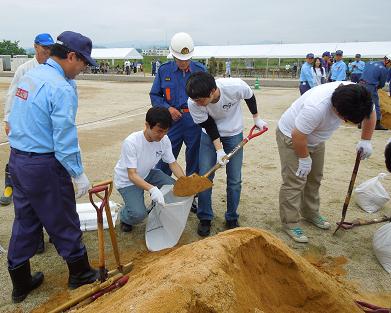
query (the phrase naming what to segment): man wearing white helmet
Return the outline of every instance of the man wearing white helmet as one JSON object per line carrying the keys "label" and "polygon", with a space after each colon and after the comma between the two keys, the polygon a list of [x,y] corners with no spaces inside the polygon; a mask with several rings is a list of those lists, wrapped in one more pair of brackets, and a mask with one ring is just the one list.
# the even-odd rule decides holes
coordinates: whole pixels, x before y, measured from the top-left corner
{"label": "man wearing white helmet", "polygon": [[[164,107],[168,109],[174,122],[168,133],[168,136],[172,144],[172,151],[176,159],[184,142],[186,146],[186,176],[199,171],[198,165],[201,130],[199,125],[195,124],[189,112],[187,103],[188,97],[185,86],[188,79],[192,73],[206,70],[202,64],[198,62],[190,61],[194,51],[194,44],[192,39],[189,34],[182,32],[176,34],[171,38],[170,52],[174,60],[162,64],[158,70],[150,92],[152,106],[157,107]],[[166,163],[161,162],[156,166],[167,174],[171,176],[171,171]]]}
{"label": "man wearing white helmet", "polygon": [[381,125],[381,113],[379,101],[378,90],[384,87],[387,79],[388,72],[391,67],[391,52],[384,57],[384,61],[375,61],[367,62],[366,64],[359,83],[365,87],[371,94],[373,103],[375,104],[377,119],[376,126],[375,130],[388,130]]}

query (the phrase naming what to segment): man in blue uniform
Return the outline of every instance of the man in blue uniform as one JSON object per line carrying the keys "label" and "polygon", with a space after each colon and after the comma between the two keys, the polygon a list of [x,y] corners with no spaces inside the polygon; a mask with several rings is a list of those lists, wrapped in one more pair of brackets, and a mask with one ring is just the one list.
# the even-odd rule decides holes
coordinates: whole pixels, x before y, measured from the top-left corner
{"label": "man in blue uniform", "polygon": [[372,100],[375,105],[376,113],[377,120],[375,130],[388,130],[381,125],[381,112],[380,108],[378,92],[377,90],[383,88],[387,79],[388,72],[391,67],[391,53],[390,53],[384,57],[384,61],[375,61],[367,62],[365,66],[364,70],[361,76],[360,82],[371,94]]}
{"label": "man in blue uniform", "polygon": [[349,71],[351,72],[351,81],[357,83],[361,80],[360,79],[365,67],[365,62],[361,60],[361,54],[356,54],[355,57],[355,61],[352,62],[349,67]]}
{"label": "man in blue uniform", "polygon": [[[199,125],[195,124],[189,112],[187,104],[188,97],[185,86],[188,79],[192,73],[206,70],[202,64],[198,62],[190,61],[194,51],[194,46],[192,38],[186,33],[181,32],[174,35],[171,40],[170,51],[174,59],[161,65],[158,70],[150,92],[151,103],[155,107],[167,107],[174,122],[168,133],[168,136],[172,144],[172,151],[176,159],[184,142],[186,146],[186,176],[199,171],[198,157],[200,143],[201,129]],[[171,175],[171,171],[166,163],[161,162],[156,166],[166,174]]]}
{"label": "man in blue uniform", "polygon": [[[14,187],[13,193],[15,216],[8,252],[8,269],[13,284],[12,301],[17,302],[23,301],[30,291],[38,287],[43,282],[43,273],[39,272],[31,275],[29,259],[35,254],[43,224],[57,250],[67,263],[69,270],[68,287],[72,289],[95,281],[99,273],[90,267],[86,250],[82,240],[79,217],[76,211],[75,197],[80,197],[88,191],[89,182],[82,165],[75,120],[78,103],[78,97],[74,78],[89,64],[94,66],[98,65],[91,58],[92,43],[90,39],[78,33],[67,31],[59,35],[51,51],[51,57],[44,63],[26,73],[17,86],[9,119],[9,139],[11,150],[9,167]],[[72,178],[77,190],[75,195]]]}
{"label": "man in blue uniform", "polygon": [[331,81],[342,81],[346,80],[346,76],[347,66],[343,61],[343,51],[341,50],[337,50],[335,54],[335,62],[332,66],[331,69],[331,73],[330,77]]}
{"label": "man in blue uniform", "polygon": [[312,65],[314,61],[314,54],[309,52],[306,56],[306,61],[302,66],[299,79],[300,83],[299,88],[301,96],[302,95],[307,91],[313,87],[315,86],[315,82],[313,74]]}
{"label": "man in blue uniform", "polygon": [[321,65],[326,71],[326,78],[330,77],[329,76],[331,65],[331,53],[328,51],[326,51],[322,54]]}

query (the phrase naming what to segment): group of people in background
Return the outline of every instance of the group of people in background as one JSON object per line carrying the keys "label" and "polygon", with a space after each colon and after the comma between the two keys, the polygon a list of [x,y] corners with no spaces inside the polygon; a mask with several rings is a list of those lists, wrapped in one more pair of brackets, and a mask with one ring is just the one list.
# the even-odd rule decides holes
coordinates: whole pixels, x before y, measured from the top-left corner
{"label": "group of people in background", "polygon": [[376,130],[387,130],[381,123],[381,114],[378,91],[385,86],[386,82],[390,82],[391,76],[391,55],[386,55],[382,61],[370,61],[366,63],[361,60],[361,54],[355,54],[355,60],[346,65],[343,59],[343,50],[337,50],[333,57],[329,51],[324,52],[321,58],[315,57],[313,53],[307,53],[305,62],[302,66],[299,79],[300,81],[299,88],[301,96],[313,87],[329,82],[341,81],[345,81],[350,77],[351,81],[362,85],[370,92],[376,111]]}

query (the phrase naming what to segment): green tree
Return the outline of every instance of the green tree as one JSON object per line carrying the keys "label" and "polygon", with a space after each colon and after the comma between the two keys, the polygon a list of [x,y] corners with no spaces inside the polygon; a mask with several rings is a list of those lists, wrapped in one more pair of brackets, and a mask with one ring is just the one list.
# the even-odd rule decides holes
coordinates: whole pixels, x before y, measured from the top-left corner
{"label": "green tree", "polygon": [[16,41],[12,42],[9,40],[2,40],[4,41],[0,41],[0,55],[21,55],[26,54],[26,50],[20,47],[19,46],[19,41]]}

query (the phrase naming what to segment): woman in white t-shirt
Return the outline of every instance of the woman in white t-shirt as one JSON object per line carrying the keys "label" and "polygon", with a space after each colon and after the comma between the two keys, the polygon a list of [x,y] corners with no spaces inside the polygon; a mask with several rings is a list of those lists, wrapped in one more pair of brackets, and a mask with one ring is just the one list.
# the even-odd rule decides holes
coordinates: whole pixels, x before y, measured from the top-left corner
{"label": "woman in white t-shirt", "polygon": [[316,85],[320,85],[325,83],[326,81],[326,72],[325,68],[321,66],[321,60],[318,56],[314,61],[312,71]]}

